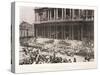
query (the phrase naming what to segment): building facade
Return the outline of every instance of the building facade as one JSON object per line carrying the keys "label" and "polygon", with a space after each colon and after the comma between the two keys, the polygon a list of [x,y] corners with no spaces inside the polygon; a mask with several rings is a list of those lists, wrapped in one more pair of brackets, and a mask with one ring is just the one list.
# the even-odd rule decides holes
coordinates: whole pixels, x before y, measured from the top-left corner
{"label": "building facade", "polygon": [[30,38],[34,37],[34,25],[32,25],[24,21],[22,23],[21,21],[20,28],[20,38]]}
{"label": "building facade", "polygon": [[60,39],[78,40],[88,39],[89,40],[93,40],[94,38],[94,10],[82,9],[77,9],[61,8],[49,8],[43,7],[45,8],[37,8],[33,9],[35,10],[35,21],[34,25],[35,33],[35,37],[47,38]]}

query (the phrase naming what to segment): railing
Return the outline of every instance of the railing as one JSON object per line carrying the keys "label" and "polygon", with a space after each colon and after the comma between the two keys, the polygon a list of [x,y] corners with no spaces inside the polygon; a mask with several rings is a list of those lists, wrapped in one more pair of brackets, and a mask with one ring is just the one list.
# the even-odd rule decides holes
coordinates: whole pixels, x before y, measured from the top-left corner
{"label": "railing", "polygon": [[59,19],[52,19],[48,20],[48,19],[45,20],[35,21],[35,24],[42,23],[57,22],[63,22],[76,21],[93,21],[94,19],[94,17],[88,16],[84,18],[69,18],[61,19],[63,18]]}

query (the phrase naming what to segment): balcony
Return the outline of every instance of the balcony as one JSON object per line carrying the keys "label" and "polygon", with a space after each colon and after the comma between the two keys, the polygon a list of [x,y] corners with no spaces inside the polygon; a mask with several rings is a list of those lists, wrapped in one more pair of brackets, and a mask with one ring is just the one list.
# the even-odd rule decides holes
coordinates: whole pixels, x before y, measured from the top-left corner
{"label": "balcony", "polygon": [[47,20],[49,19],[35,21],[35,24],[46,23],[50,23],[61,22],[65,22],[78,21],[93,21],[94,19],[94,17],[89,17],[85,18],[72,18],[60,19],[53,19]]}

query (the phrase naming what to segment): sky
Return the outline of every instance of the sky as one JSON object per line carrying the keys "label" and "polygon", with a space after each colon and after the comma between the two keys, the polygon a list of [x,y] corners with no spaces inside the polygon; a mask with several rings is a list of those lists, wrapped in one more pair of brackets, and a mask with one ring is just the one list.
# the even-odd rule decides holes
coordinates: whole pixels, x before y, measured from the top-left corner
{"label": "sky", "polygon": [[34,8],[32,7],[27,7],[23,6],[25,7],[20,7],[20,23],[23,21],[25,21],[31,24],[34,23],[34,19],[35,17],[34,12]]}

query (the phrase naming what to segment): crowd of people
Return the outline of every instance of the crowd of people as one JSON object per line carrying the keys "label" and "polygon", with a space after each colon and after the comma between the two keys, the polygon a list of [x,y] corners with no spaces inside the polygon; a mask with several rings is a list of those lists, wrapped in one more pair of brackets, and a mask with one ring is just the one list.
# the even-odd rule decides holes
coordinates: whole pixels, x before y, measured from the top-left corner
{"label": "crowd of people", "polygon": [[24,58],[22,60],[24,61],[20,61],[20,65],[27,64],[38,64],[51,63],[69,63],[76,62],[77,61],[75,57],[72,58],[74,59],[72,59],[68,58],[70,59],[59,57],[61,56],[56,56],[56,55],[55,51],[54,53],[50,55],[45,53],[44,55],[40,50],[40,49],[33,50],[33,51],[25,49],[24,47],[23,50],[20,52],[24,52],[23,53]]}
{"label": "crowd of people", "polygon": [[[26,64],[37,64],[52,63],[71,63],[78,62],[77,56],[76,58],[75,55],[79,55],[81,54],[81,50],[77,52],[74,48],[73,50],[72,47],[70,49],[71,43],[67,43],[63,41],[60,41],[59,44],[55,45],[57,46],[53,45],[54,40],[53,42],[53,40],[49,41],[51,40],[44,42],[46,43],[44,47],[44,44],[42,47],[41,44],[37,44],[35,40],[35,44],[36,43],[34,46],[30,46],[22,47],[20,51],[20,57],[21,55],[19,63],[20,62],[19,64],[21,65]],[[91,57],[90,54],[86,53],[88,54],[85,53],[85,56],[82,56],[82,62],[87,62],[91,61]],[[46,45],[50,45],[50,42],[52,46],[46,47]],[[83,49],[82,51],[84,51]],[[61,55],[58,55],[59,54]]]}

